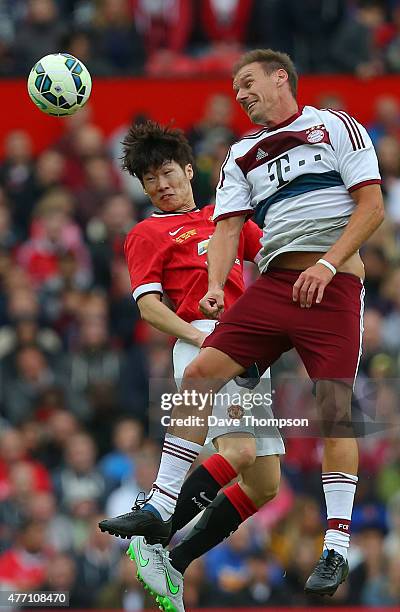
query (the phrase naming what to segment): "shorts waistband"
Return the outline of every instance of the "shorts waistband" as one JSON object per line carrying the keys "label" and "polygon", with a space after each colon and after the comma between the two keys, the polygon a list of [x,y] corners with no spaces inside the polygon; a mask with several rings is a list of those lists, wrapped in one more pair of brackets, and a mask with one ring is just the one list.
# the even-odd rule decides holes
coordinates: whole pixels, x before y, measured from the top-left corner
{"label": "shorts waistband", "polygon": [[[275,274],[273,273],[287,275],[288,277],[292,277],[300,275],[305,269],[294,269],[274,267],[270,266],[266,271],[262,273],[262,276],[266,276],[270,273]],[[348,272],[337,272],[334,278],[348,278],[349,280],[353,280],[363,285],[364,283],[362,279],[356,275]]]}

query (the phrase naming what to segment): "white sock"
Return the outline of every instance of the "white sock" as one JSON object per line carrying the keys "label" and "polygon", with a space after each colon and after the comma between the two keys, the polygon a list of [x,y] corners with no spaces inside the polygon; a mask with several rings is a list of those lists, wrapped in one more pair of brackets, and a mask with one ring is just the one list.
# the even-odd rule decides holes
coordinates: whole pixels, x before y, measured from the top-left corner
{"label": "white sock", "polygon": [[160,513],[162,520],[166,521],[171,517],[175,509],[179,494],[188,471],[202,449],[201,445],[175,436],[167,433],[165,439],[163,447],[159,471],[155,482],[152,489],[151,495],[148,499],[149,503]]}
{"label": "white sock", "polygon": [[326,472],[322,474],[323,489],[325,496],[327,512],[328,524],[324,539],[324,549],[333,549],[339,553],[346,559],[350,540],[350,532],[351,518],[356,487],[358,479],[356,475],[347,474],[342,472]]}

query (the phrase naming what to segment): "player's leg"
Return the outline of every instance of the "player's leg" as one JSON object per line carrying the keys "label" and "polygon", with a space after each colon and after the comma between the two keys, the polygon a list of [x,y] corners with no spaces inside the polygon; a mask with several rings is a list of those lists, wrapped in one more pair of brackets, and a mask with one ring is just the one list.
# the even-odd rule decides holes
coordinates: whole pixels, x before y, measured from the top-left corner
{"label": "player's leg", "polygon": [[182,382],[181,397],[188,398],[184,406],[175,406],[171,415],[171,421],[175,422],[189,416],[194,418],[199,417],[199,397],[203,401],[201,416],[194,427],[185,426],[180,424],[171,426],[165,438],[162,451],[159,471],[151,493],[145,504],[136,504],[132,511],[118,517],[103,520],[99,525],[101,530],[123,537],[131,537],[135,535],[144,535],[154,542],[165,542],[169,537],[172,523],[171,518],[176,506],[179,494],[188,471],[201,451],[208,431],[208,417],[211,413],[213,395],[222,387],[224,383],[244,371],[243,367],[219,350],[209,348],[203,350],[187,368]]}
{"label": "player's leg", "polygon": [[[166,435],[159,470],[149,503],[117,519],[124,523],[124,529],[128,520],[130,526],[125,531],[116,524],[116,519],[110,519],[102,522],[99,527],[110,532],[128,535],[145,535],[153,541],[166,541],[171,529],[171,517],[176,506],[177,499],[185,478],[192,464],[197,457],[206,436],[208,419],[213,407],[213,394],[217,391],[228,381],[241,373],[255,362],[265,361],[267,365],[274,362],[284,350],[288,350],[290,346],[286,335],[282,333],[281,322],[276,323],[273,318],[273,314],[280,314],[279,304],[271,304],[269,280],[261,276],[245,293],[224,316],[214,332],[205,340],[206,348],[186,367],[180,395],[188,400],[181,406],[175,406],[170,419],[174,422]],[[185,417],[199,417],[198,400],[200,396],[207,399],[202,409],[201,422],[195,427],[188,427],[183,424]],[[264,320],[271,316],[271,321]]]}
{"label": "player's leg", "polygon": [[[255,363],[263,363],[267,368],[286,350],[291,349],[291,343],[283,329],[286,322],[281,315],[281,305],[282,297],[276,288],[271,287],[270,279],[262,276],[250,287],[224,315],[213,333],[206,338],[201,353],[186,367],[182,383],[181,394],[195,390],[198,398],[201,393],[211,400],[210,389],[215,392],[230,380]],[[170,428],[166,437],[160,468],[155,484],[155,490],[150,501],[150,511],[155,501],[155,508],[161,515],[161,519],[165,521],[173,514],[177,498],[185,477],[194,458],[192,453],[196,452],[196,457],[205,439],[207,418],[211,415],[213,404],[210,400],[202,412],[203,426],[188,428],[181,424],[188,415],[195,417],[198,413],[197,406],[192,402],[184,406],[175,406],[172,415],[176,424]],[[181,460],[186,460],[185,466]]]}
{"label": "player's leg", "polygon": [[275,497],[279,488],[280,476],[280,459],[276,454],[262,457],[257,457],[253,465],[244,470],[240,476],[239,482],[230,486],[220,493],[204,512],[202,516],[184,540],[170,552],[170,559],[173,566],[183,574],[190,563],[220,543],[239,527],[241,523],[257,512],[259,508]]}
{"label": "player's leg", "polygon": [[275,497],[279,487],[280,475],[280,463],[278,455],[258,456],[253,465],[243,470],[239,482],[222,491],[205,510],[198,522],[180,544],[168,553],[156,546],[147,545],[144,539],[140,536],[133,539],[128,551],[129,556],[136,561],[139,578],[156,598],[162,609],[183,611],[183,575],[186,569],[193,560],[203,555],[224,540],[263,505]]}
{"label": "player's leg", "polygon": [[[278,430],[274,427],[262,431],[251,425],[247,425],[243,415],[252,415],[257,418],[273,417],[272,411],[266,403],[271,394],[270,370],[260,363],[257,368],[253,367],[246,374],[246,378],[242,378],[238,385],[238,378],[227,383],[215,399],[212,415],[217,424],[209,426],[208,437],[218,452],[207,459],[187,477],[182,488],[172,520],[171,537],[211,503],[219,491],[239,474],[254,464],[257,455],[284,454],[284,445]],[[181,342],[174,354],[175,371],[179,371],[181,348],[186,349]],[[253,398],[266,398],[263,405],[253,407]]]}
{"label": "player's leg", "polygon": [[251,434],[225,434],[213,441],[218,452],[205,459],[199,467],[192,471],[183,484],[172,519],[172,526],[170,536],[164,544],[166,546],[172,538],[174,534],[185,526],[214,500],[220,490],[237,477],[239,473],[253,464],[256,458],[256,441]]}
{"label": "player's leg", "polygon": [[306,591],[324,594],[332,594],[348,574],[347,553],[349,545],[351,516],[357,481],[358,459],[358,448],[351,421],[351,409],[352,387],[356,374],[361,351],[363,299],[364,292],[360,280],[353,275],[338,273],[327,287],[321,304],[308,309],[298,309],[293,319],[296,326],[294,342],[311,378],[316,380],[316,396],[324,441],[324,452],[322,470],[322,480],[326,503],[328,523],[324,541],[324,551],[319,563],[306,584]]}
{"label": "player's leg", "polygon": [[[223,444],[224,448],[230,448],[229,457],[225,457],[221,454],[215,454],[207,459],[187,477],[183,484],[173,516],[170,536],[163,542],[166,546],[174,534],[191,520],[215,498],[219,490],[234,479],[242,468],[255,461],[255,445],[252,435],[249,435],[246,446],[239,449],[239,441],[232,440],[232,444]],[[174,377],[178,388],[180,388],[186,367],[196,358],[200,351],[197,347],[179,339],[175,344],[173,352]],[[136,524],[135,512],[103,521],[100,527],[116,535],[126,537],[130,535]],[[215,326],[215,321],[201,320],[191,323],[203,331],[211,333]],[[180,442],[169,437],[168,441],[171,453],[176,452],[176,448],[171,445]],[[210,439],[220,436],[220,431],[226,433],[227,429],[221,428]],[[153,494],[152,501],[157,509],[157,492]],[[161,493],[160,495],[163,505],[160,509],[162,513],[165,505],[164,497]]]}
{"label": "player's leg", "polygon": [[358,477],[358,444],[353,435],[353,429],[351,421],[351,407],[352,387],[342,382],[322,380],[316,382],[316,396],[324,441],[322,468],[322,482],[326,505],[327,517],[327,527],[324,538],[323,552],[319,562],[304,587],[307,592],[323,594],[333,594],[340,583],[344,581],[349,573],[347,559],[350,540],[350,531],[352,512]]}

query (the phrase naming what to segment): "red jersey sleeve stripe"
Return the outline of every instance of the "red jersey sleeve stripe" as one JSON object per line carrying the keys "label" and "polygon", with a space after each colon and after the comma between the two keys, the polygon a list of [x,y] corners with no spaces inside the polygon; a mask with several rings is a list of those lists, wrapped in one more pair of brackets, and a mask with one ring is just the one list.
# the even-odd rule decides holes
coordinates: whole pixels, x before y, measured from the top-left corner
{"label": "red jersey sleeve stripe", "polygon": [[381,184],[381,179],[375,178],[377,179],[372,179],[363,181],[350,187],[349,188],[348,190],[351,194],[351,192],[356,190],[362,187],[373,184]]}
{"label": "red jersey sleeve stripe", "polygon": [[233,211],[226,213],[224,213],[219,215],[215,218],[213,219],[214,223],[216,223],[221,220],[231,217],[238,216],[246,215],[249,219],[253,214],[253,210],[246,209],[244,210]]}
{"label": "red jersey sleeve stripe", "polygon": [[353,127],[355,132],[358,136],[358,138],[362,148],[365,148],[365,144],[358,126],[354,118],[349,115],[345,112],[343,111],[339,111],[339,113],[348,119],[350,123]]}
{"label": "red jersey sleeve stripe", "polygon": [[350,142],[351,140],[352,147],[354,151],[358,148],[355,141],[353,134],[350,129],[345,119],[341,116],[335,111],[328,109],[328,113],[329,112],[340,119],[343,123],[345,126],[349,136]]}
{"label": "red jersey sleeve stripe", "polygon": [[149,283],[138,286],[133,292],[133,298],[137,301],[139,297],[146,293],[158,293],[163,294],[163,291],[161,283],[155,283],[157,282],[153,283]]}
{"label": "red jersey sleeve stripe", "polygon": [[345,113],[341,113],[340,111],[337,111],[337,116],[340,116],[342,119],[350,129],[356,142],[356,146],[357,150],[362,148],[360,139],[359,139],[358,135],[348,117]]}

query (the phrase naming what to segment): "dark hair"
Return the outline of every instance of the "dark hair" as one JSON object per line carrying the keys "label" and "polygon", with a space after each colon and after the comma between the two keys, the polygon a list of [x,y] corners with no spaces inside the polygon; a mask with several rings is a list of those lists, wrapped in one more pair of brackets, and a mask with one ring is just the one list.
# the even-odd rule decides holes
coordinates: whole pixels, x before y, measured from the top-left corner
{"label": "dark hair", "polygon": [[240,69],[249,64],[256,62],[261,63],[266,74],[270,74],[279,69],[284,69],[288,75],[288,80],[291,92],[296,99],[297,93],[298,75],[294,64],[288,54],[270,49],[257,49],[248,52],[243,55],[234,66],[233,71],[233,77],[237,74]]}
{"label": "dark hair", "polygon": [[122,168],[135,176],[143,183],[143,175],[152,168],[159,168],[165,161],[174,161],[180,165],[183,169],[188,164],[194,164],[192,150],[182,130],[172,128],[169,126],[163,126],[153,121],[149,120],[142,124],[133,124],[129,130],[127,136],[122,142],[123,146]]}

